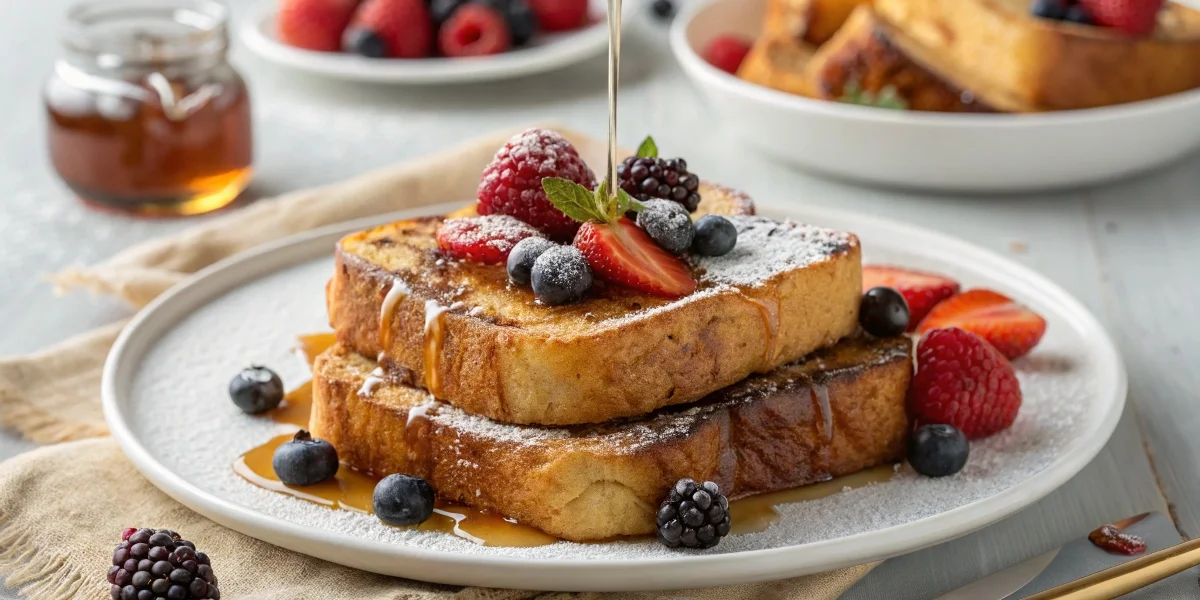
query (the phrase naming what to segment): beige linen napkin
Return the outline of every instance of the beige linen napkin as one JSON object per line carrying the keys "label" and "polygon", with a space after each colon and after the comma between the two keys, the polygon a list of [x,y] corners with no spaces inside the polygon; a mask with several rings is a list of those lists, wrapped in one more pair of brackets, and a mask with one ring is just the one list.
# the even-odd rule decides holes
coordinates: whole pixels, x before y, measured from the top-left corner
{"label": "beige linen napkin", "polygon": [[[225,598],[433,599],[590,598],[598,594],[551,594],[443,586],[366,574],[272,546],[221,527],[174,502],[140,476],[107,435],[98,400],[101,369],[107,352],[124,322],[92,331],[35,354],[0,360],[0,426],[10,427],[39,443],[61,442],[0,463],[0,577],[32,598],[89,599],[107,597],[106,572],[120,531],[131,526],[168,527],[179,531],[212,556]],[[138,308],[193,272],[250,247],[322,225],[414,207],[473,198],[481,170],[513,131],[490,135],[436,155],[341,183],[262,201],[197,226],[181,234],[135,246],[100,265],[58,274],[53,279],[64,289],[79,287],[122,297]],[[835,599],[873,567],[866,565],[782,582],[670,593],[604,595],[609,598]],[[593,165],[605,165],[603,142],[558,127]]]}

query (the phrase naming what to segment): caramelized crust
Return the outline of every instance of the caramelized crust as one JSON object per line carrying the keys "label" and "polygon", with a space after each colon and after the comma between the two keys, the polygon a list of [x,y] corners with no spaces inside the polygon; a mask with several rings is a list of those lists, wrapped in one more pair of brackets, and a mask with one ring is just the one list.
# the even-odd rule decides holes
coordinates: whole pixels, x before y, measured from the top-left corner
{"label": "caramelized crust", "polygon": [[873,0],[767,0],[763,35],[767,37],[795,40],[806,44],[821,45],[833,37],[856,7],[863,4],[870,4]]}
{"label": "caramelized crust", "polygon": [[966,92],[944,77],[927,68],[903,47],[901,34],[878,18],[870,6],[860,6],[831,40],[820,48],[806,67],[805,77],[810,96],[832,100],[841,99],[851,84],[874,95],[890,85],[911,110],[949,112],[991,112],[990,108],[978,100],[972,93]]}
{"label": "caramelized crust", "polygon": [[1200,12],[1171,1],[1162,10],[1158,30],[1147,38],[1133,38],[1110,29],[1036,18],[1030,13],[1028,0],[875,0],[878,16],[912,39],[914,51],[941,76],[960,83],[995,108],[1018,111],[1090,108],[1143,100],[1200,87]]}
{"label": "caramelized crust", "polygon": [[805,75],[805,69],[817,49],[793,37],[774,37],[763,34],[755,43],[740,67],[737,74],[739,78],[772,89],[803,96],[813,96],[808,79]]}
{"label": "caramelized crust", "polygon": [[[504,266],[450,260],[437,250],[434,234],[442,219],[430,218],[399,222],[347,237],[337,247],[335,274],[327,289],[328,317],[341,343],[370,358],[383,354],[386,370],[471,413],[508,423],[557,425],[606,422],[612,419],[643,415],[661,407],[693,401],[756,372],[764,372],[836,342],[856,330],[861,286],[861,251],[856,237],[827,230],[748,217],[733,217],[742,228],[737,249],[723,258],[698,260],[694,266],[701,290],[682,299],[669,300],[599,283],[588,300],[572,305],[551,308],[536,303],[530,290],[508,284]],[[441,346],[428,354],[427,317],[436,306],[449,307],[443,316]],[[411,289],[387,320],[381,317],[381,308],[397,279]],[[734,207],[732,201],[717,202],[730,191],[707,187],[704,201]]]}
{"label": "caramelized crust", "polygon": [[443,497],[513,518],[567,540],[592,541],[654,532],[654,513],[670,485],[682,477],[716,481],[731,499],[804,485],[902,459],[908,427],[904,401],[912,371],[910,342],[905,338],[879,340],[851,339],[797,362],[714,393],[692,406],[663,409],[642,418],[599,425],[543,428],[500,424],[430,400],[425,391],[394,382],[380,384],[368,396],[358,393],[376,363],[338,345],[319,357],[314,366],[314,404],[310,428],[314,435],[332,442],[347,465],[380,476],[400,472],[424,477]]}

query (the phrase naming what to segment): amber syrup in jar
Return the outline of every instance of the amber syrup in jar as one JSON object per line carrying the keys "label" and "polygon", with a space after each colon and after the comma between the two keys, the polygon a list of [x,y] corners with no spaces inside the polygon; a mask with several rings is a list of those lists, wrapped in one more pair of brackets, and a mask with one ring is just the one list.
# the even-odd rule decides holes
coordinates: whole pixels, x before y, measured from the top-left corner
{"label": "amber syrup in jar", "polygon": [[148,216],[190,215],[213,211],[232,203],[248,184],[252,173],[252,138],[250,100],[245,82],[226,60],[228,8],[213,0],[97,0],[77,5],[68,12],[64,51],[45,87],[50,160],[60,177],[85,203]]}

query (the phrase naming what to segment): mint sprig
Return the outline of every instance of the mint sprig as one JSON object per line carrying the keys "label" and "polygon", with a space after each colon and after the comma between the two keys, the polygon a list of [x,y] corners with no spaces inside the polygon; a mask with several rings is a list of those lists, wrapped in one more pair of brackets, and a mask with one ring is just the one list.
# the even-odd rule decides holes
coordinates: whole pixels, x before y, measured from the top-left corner
{"label": "mint sprig", "polygon": [[856,82],[851,82],[844,86],[843,93],[837,100],[838,102],[889,109],[902,110],[908,109],[908,104],[898,93],[894,85],[887,85],[875,93],[865,90]]}
{"label": "mint sprig", "polygon": [[640,158],[657,158],[659,153],[657,146],[654,140],[651,136],[647,136],[638,148],[636,156]]}
{"label": "mint sprig", "polygon": [[570,218],[581,222],[596,221],[606,223],[613,223],[629,211],[640,212],[644,207],[624,191],[618,188],[616,198],[610,198],[608,181],[604,179],[594,192],[579,184],[563,178],[550,177],[542,179],[542,187],[551,203]]}

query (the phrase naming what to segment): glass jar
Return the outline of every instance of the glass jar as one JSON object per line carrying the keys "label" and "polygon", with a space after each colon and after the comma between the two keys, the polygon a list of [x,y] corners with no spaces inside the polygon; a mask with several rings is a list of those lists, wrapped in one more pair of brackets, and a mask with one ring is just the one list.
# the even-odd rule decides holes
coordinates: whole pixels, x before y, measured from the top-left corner
{"label": "glass jar", "polygon": [[228,9],[214,0],[91,0],[74,6],[68,13],[63,55],[44,89],[51,163],[61,178],[86,203],[142,215],[185,215],[209,212],[231,204],[249,182],[252,172],[252,139],[250,101],[244,79],[226,62]]}

